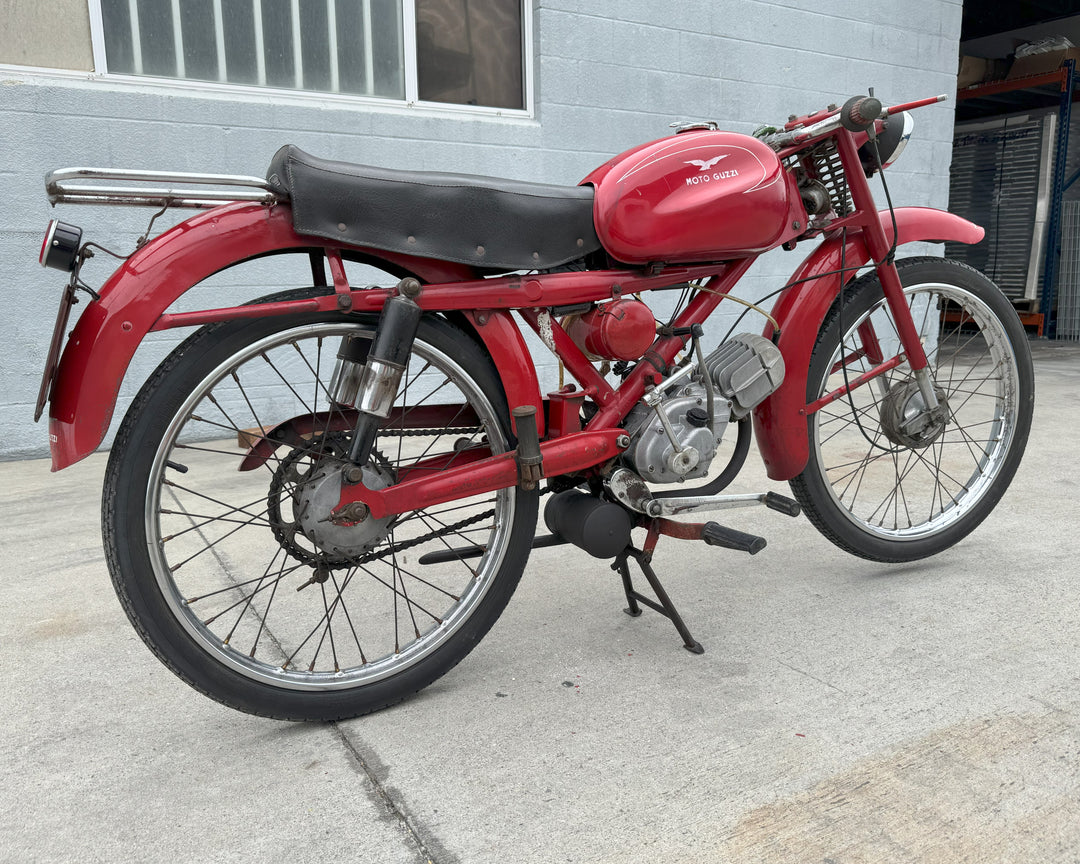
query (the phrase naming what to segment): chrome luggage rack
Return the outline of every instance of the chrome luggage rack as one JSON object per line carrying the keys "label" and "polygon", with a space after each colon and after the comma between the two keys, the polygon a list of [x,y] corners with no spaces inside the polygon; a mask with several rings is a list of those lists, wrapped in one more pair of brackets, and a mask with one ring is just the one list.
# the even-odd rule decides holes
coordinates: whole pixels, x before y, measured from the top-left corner
{"label": "chrome luggage rack", "polygon": [[[272,205],[285,200],[270,187],[265,179],[251,176],[223,175],[140,170],[73,167],[50,171],[45,178],[47,195],[51,204],[67,203],[167,207],[208,208],[231,202],[252,202]],[[164,188],[139,185],[145,183],[183,184],[194,187],[219,187],[215,188]],[[101,181],[123,181],[123,185],[102,185]],[[99,181],[95,183],[83,183],[78,181]]]}

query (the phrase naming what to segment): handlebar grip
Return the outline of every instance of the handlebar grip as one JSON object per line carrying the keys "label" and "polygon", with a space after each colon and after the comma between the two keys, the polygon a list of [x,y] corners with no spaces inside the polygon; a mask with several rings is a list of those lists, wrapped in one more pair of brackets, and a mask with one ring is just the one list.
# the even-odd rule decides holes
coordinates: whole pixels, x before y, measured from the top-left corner
{"label": "handlebar grip", "polygon": [[882,105],[879,100],[871,96],[855,96],[846,101],[840,112],[840,123],[847,131],[858,132],[868,129],[881,115]]}
{"label": "handlebar grip", "polygon": [[797,137],[795,133],[791,131],[773,133],[765,136],[761,140],[775,150],[779,150],[797,142]]}

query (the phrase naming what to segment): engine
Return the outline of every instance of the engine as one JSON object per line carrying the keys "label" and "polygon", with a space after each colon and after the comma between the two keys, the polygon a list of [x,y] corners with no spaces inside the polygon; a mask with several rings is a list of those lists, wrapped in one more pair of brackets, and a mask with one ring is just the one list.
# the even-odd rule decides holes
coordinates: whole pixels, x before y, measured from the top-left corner
{"label": "engine", "polygon": [[730,411],[726,403],[716,400],[711,430],[707,408],[707,392],[703,383],[697,381],[677,386],[675,393],[666,395],[658,410],[662,411],[679,446],[673,444],[656,410],[642,403],[636,406],[628,416],[626,427],[631,437],[631,444],[623,457],[640,476],[649,482],[668,483],[704,476],[708,471],[729,421]]}
{"label": "engine", "polygon": [[[655,392],[631,411],[625,424],[632,441],[623,458],[644,480],[655,483],[672,483],[706,476],[730,421],[740,420],[778,388],[783,381],[784,367],[782,355],[771,341],[756,334],[739,334],[713,351],[692,376],[666,388],[661,394]],[[709,384],[714,394],[711,417],[709,409]]]}

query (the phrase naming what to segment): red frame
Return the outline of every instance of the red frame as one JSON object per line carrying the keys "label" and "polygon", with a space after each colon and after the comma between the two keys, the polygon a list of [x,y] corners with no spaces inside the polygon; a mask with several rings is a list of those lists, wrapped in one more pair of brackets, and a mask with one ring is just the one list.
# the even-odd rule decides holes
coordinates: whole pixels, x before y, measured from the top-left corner
{"label": "red frame", "polygon": [[[567,421],[567,409],[559,409],[550,432],[544,428],[544,404],[532,359],[510,312],[514,310],[538,333],[542,313],[551,307],[606,300],[690,281],[709,280],[674,322],[678,328],[704,322],[755,261],[757,254],[722,263],[480,278],[468,266],[354,247],[325,247],[335,291],[320,298],[177,313],[165,311],[185,291],[214,273],[259,255],[311,251],[313,239],[295,234],[288,207],[235,203],[204,212],[167,231],[140,249],[117,270],[82,314],[63,353],[51,390],[50,431],[54,471],[71,464],[95,450],[108,430],[121,380],[136,349],[148,332],[227,320],[334,310],[379,313],[391,289],[353,290],[346,281],[340,255],[353,254],[379,263],[393,273],[414,275],[425,285],[418,302],[426,312],[461,312],[495,360],[511,406],[535,405],[546,474],[584,471],[617,456],[625,446],[618,425],[658,375],[652,363],[640,363],[616,389],[611,386],[553,318],[550,322],[554,352],[599,409],[583,431]],[[885,259],[894,242],[931,241],[979,242],[983,229],[954,215],[927,208],[900,208],[893,214],[877,212],[857,154],[858,137],[841,129],[834,131],[856,212],[832,224],[822,243],[805,258],[771,312],[781,328],[776,341],[785,358],[786,376],[782,386],[754,410],[755,432],[770,478],[787,480],[802,471],[808,454],[806,417],[827,402],[806,403],[806,375],[820,325],[848,274],[833,273],[844,263],[849,269]],[[374,491],[359,485],[345,488],[341,502],[364,501],[376,516],[514,485],[517,476],[512,454],[479,458],[474,453],[466,465],[409,479],[389,489]],[[886,261],[876,268],[899,323],[908,361],[915,369],[927,363],[905,305],[895,266]],[[660,363],[668,366],[686,345],[682,337],[658,337],[648,352]],[[802,144],[781,153],[781,158],[808,145]]]}

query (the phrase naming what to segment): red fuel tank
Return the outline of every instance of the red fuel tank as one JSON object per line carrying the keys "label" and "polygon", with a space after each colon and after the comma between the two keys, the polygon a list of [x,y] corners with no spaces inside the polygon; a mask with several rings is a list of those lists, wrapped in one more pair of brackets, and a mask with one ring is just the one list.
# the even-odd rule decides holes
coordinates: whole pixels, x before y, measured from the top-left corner
{"label": "red fuel tank", "polygon": [[794,180],[771,148],[751,136],[719,131],[688,132],[643,145],[613,158],[581,181],[595,187],[594,217],[597,233],[606,251],[615,259],[632,264],[655,262],[681,263],[724,260],[763,252],[803,233],[808,219]]}

